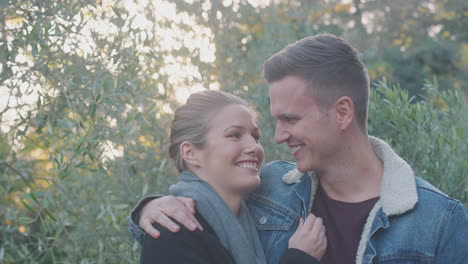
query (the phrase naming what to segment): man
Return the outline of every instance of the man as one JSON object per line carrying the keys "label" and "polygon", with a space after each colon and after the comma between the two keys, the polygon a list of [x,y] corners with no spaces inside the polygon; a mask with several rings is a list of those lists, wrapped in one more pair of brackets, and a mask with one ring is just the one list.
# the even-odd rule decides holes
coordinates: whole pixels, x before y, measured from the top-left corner
{"label": "man", "polygon": [[[278,263],[301,217],[306,217],[310,212],[323,219],[327,234],[327,249],[321,263],[468,263],[468,222],[467,211],[461,203],[447,196],[423,180],[415,177],[410,166],[402,159],[383,141],[367,135],[367,119],[369,95],[369,80],[367,71],[354,49],[345,41],[330,34],[324,34],[306,38],[289,45],[264,62],[263,75],[269,85],[270,109],[272,116],[277,119],[275,138],[276,144],[287,143],[297,164],[280,161],[271,162],[261,169],[261,186],[247,198],[247,203],[254,217],[262,244],[269,263]],[[170,217],[194,230],[196,222],[191,214],[193,202],[183,198],[165,197],[150,202],[145,206],[147,199],[132,212],[132,217],[149,233],[157,236],[150,222],[157,222],[173,230],[177,229]],[[142,231],[132,224],[130,228],[136,238]],[[144,205],[140,220],[136,217]]]}

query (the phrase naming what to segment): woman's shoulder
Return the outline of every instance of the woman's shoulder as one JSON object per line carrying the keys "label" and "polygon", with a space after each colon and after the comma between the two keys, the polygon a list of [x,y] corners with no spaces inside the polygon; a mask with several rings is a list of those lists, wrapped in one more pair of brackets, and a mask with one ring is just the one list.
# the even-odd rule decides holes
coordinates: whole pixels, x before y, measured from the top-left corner
{"label": "woman's shoulder", "polygon": [[172,232],[163,226],[157,223],[153,224],[154,228],[160,232],[160,236],[156,239],[147,234],[146,234],[144,242],[155,244],[160,244],[170,242],[174,242],[178,243],[185,242],[183,243],[195,242],[208,241],[212,243],[215,242],[220,243],[215,233],[211,227],[205,219],[197,212],[195,216],[196,218],[203,227],[203,231],[199,229],[192,231],[188,229],[183,225],[174,219],[170,219],[179,226],[180,230],[176,232]]}
{"label": "woman's shoulder", "polygon": [[[172,221],[177,224],[181,229],[177,232],[173,232],[162,226],[156,223],[153,226],[161,233],[160,238],[171,240],[172,239],[181,238],[197,240],[213,240],[212,242],[220,243],[218,238],[212,227],[209,224],[202,215],[196,212],[195,217],[203,228],[203,230],[197,229],[194,231],[190,230],[176,220],[171,218]],[[152,236],[147,235],[148,240]]]}
{"label": "woman's shoulder", "polygon": [[143,246],[141,258],[141,263],[152,263],[157,259],[159,263],[179,263],[234,263],[230,254],[222,245],[211,227],[203,217],[197,213],[196,217],[202,226],[204,230],[191,231],[176,221],[180,228],[179,232],[172,232],[158,224],[153,225],[160,233],[160,237],[156,239],[146,234],[143,242]]}

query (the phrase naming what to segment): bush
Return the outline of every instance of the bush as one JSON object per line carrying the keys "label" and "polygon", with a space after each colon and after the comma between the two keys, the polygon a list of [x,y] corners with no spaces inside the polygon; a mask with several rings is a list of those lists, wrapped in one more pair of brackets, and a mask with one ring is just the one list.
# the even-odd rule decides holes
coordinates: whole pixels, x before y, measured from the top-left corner
{"label": "bush", "polygon": [[384,81],[376,83],[372,92],[369,112],[369,133],[385,140],[394,148],[397,153],[411,165],[416,175],[426,180],[452,197],[461,201],[466,205],[468,201],[467,184],[468,180],[465,174],[468,169],[467,135],[466,127],[461,126],[463,114],[466,109],[464,99],[459,90],[447,90],[440,92],[437,82],[427,82],[424,88],[425,93],[422,100],[415,102],[415,98],[408,95],[408,91],[396,86],[390,86]]}
{"label": "bush", "polygon": [[[365,51],[362,56],[369,68],[372,78],[387,76],[393,80],[403,80],[403,87],[390,86],[384,81],[374,84],[370,109],[370,133],[387,141],[412,165],[417,175],[427,180],[453,197],[467,203],[467,135],[461,119],[466,110],[461,84],[466,78],[466,46],[463,41],[464,27],[457,27],[461,8],[442,20],[427,25],[444,23],[448,26],[434,37],[443,40],[420,50],[420,43],[431,37],[415,37],[421,32],[432,32],[425,27],[395,36],[401,25],[411,25],[389,16],[372,16],[398,22],[389,31],[385,20],[375,27],[383,30],[369,34],[361,28],[340,28],[359,24],[352,21],[360,18],[349,13],[350,5],[296,1],[308,7],[290,9],[289,3],[256,8],[247,1],[230,1],[240,9],[213,1],[209,13],[203,3],[180,1],[167,5],[159,1],[149,1],[147,5],[132,13],[124,5],[133,1],[101,1],[89,0],[68,2],[51,0],[0,1],[0,99],[8,98],[8,103],[0,109],[0,263],[136,263],[140,249],[127,232],[127,217],[131,208],[142,196],[154,193],[164,193],[176,176],[167,156],[168,128],[172,111],[177,104],[175,97],[177,89],[198,85],[219,87],[242,96],[257,106],[262,118],[262,140],[268,160],[292,158],[285,146],[278,146],[273,141],[275,123],[268,111],[269,103],[267,87],[260,77],[260,66],[266,57],[293,40],[321,32],[340,34]],[[408,97],[407,84],[435,74],[445,81],[444,89],[439,89],[436,82],[426,84],[424,93],[416,99]],[[158,8],[176,6],[185,18],[170,20]],[[400,8],[382,8],[373,1],[362,5],[367,12],[386,10],[416,14]],[[415,65],[409,75],[397,76],[401,71],[394,70],[402,61],[409,65]],[[397,50],[394,62],[384,62],[382,56],[390,46]],[[206,56],[203,45],[212,45],[214,56]],[[453,7],[451,2],[434,9],[438,13]],[[437,56],[426,52],[438,48]],[[145,27],[145,20],[155,22]],[[457,57],[456,63],[445,60]],[[194,36],[195,28],[201,36]]]}

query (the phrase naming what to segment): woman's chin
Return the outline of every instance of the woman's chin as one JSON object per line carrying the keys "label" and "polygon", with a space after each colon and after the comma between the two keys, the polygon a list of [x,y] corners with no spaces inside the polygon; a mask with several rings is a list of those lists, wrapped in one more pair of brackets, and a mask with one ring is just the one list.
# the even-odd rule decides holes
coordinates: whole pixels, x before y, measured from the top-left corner
{"label": "woman's chin", "polygon": [[245,188],[245,192],[250,192],[254,190],[259,186],[261,182],[259,177],[258,176],[253,180],[247,184],[246,184]]}

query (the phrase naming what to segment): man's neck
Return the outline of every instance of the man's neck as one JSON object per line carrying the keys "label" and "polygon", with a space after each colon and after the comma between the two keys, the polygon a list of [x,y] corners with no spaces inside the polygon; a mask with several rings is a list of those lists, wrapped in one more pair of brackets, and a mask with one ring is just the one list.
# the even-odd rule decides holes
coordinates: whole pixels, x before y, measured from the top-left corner
{"label": "man's neck", "polygon": [[383,163],[375,154],[366,136],[345,140],[349,144],[343,148],[345,150],[328,169],[327,171],[318,173],[321,185],[327,196],[335,200],[354,203],[364,201],[379,196],[381,182],[383,175]]}

